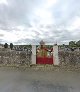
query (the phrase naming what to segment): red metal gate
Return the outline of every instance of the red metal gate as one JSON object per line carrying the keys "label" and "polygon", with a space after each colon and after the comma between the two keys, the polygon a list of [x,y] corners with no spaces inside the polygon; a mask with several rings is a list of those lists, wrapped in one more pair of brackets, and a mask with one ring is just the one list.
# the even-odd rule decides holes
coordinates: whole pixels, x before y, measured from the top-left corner
{"label": "red metal gate", "polygon": [[53,64],[53,55],[52,50],[53,52],[52,48],[45,47],[43,48],[37,48],[37,52],[36,63],[39,64]]}

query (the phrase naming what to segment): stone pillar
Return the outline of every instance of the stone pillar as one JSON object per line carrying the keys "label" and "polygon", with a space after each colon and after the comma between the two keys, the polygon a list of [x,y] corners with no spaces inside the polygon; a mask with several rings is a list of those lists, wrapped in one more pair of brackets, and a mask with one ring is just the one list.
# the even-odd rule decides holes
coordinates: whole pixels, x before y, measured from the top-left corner
{"label": "stone pillar", "polygon": [[36,45],[32,45],[32,64],[36,64]]}
{"label": "stone pillar", "polygon": [[54,65],[59,65],[59,61],[58,50],[58,46],[56,45],[54,46],[53,47],[53,61]]}

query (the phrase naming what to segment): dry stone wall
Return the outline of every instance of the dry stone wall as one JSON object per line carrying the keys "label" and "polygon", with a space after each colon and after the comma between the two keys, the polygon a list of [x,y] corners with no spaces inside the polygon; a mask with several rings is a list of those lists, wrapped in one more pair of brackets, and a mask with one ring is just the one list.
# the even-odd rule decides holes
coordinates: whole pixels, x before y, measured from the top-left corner
{"label": "dry stone wall", "polygon": [[59,55],[60,64],[69,65],[80,65],[80,52],[78,51],[61,51],[60,50]]}
{"label": "dry stone wall", "polygon": [[[31,58],[32,54],[30,54],[25,51],[19,51],[7,50],[3,50],[5,51],[0,51],[0,64],[5,64],[3,65],[10,64],[16,64],[25,65],[23,64],[30,65],[31,63]],[[60,65],[80,65],[80,52],[78,51],[59,51],[59,57]]]}
{"label": "dry stone wall", "polygon": [[0,51],[0,64],[30,64],[31,62],[31,53],[29,56],[26,51]]}

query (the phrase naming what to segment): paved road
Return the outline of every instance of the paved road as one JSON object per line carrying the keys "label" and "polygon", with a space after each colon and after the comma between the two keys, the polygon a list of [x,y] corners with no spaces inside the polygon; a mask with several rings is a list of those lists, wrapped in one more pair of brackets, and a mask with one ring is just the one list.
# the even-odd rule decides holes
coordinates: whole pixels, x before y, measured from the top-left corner
{"label": "paved road", "polygon": [[23,70],[13,70],[7,69],[9,70],[4,70],[0,69],[0,92],[80,92],[80,73],[78,72],[73,72],[57,71],[58,72],[54,71],[43,71],[31,70],[29,69],[25,71]]}

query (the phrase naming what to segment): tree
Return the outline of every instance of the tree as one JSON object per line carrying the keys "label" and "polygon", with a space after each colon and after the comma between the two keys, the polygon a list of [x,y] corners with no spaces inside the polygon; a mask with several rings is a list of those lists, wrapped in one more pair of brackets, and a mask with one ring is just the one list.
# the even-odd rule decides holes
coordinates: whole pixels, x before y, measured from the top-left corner
{"label": "tree", "polygon": [[12,51],[13,48],[13,43],[10,43],[10,47]]}
{"label": "tree", "polygon": [[75,41],[70,41],[69,44],[70,47],[75,47],[76,45]]}
{"label": "tree", "polygon": [[4,48],[8,48],[8,44],[6,42],[4,45]]}
{"label": "tree", "polygon": [[80,47],[80,40],[76,42],[76,46],[79,47]]}

